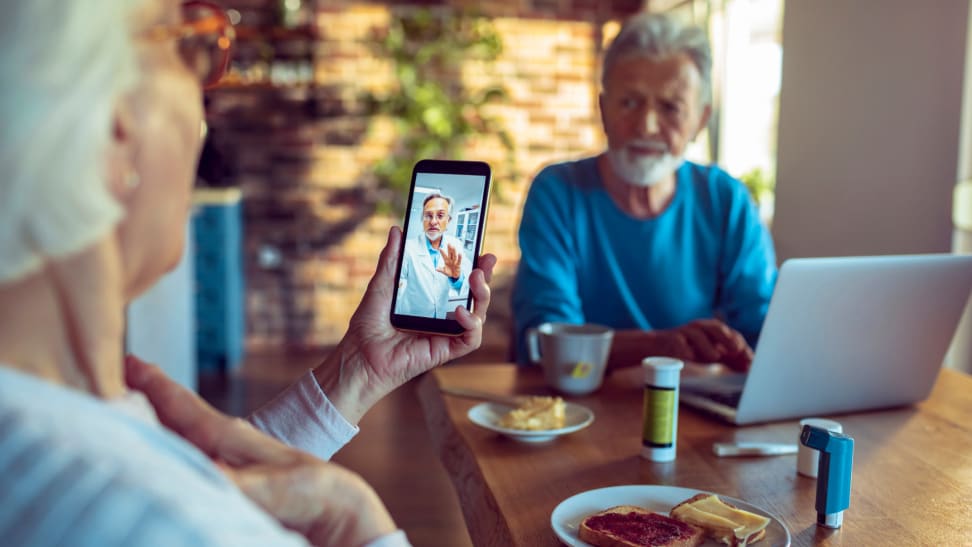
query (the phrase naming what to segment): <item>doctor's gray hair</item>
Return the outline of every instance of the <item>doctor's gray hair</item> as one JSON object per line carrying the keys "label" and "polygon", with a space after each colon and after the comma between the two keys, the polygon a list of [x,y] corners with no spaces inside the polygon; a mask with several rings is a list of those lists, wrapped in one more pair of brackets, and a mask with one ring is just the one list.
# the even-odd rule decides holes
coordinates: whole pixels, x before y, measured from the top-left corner
{"label": "doctor's gray hair", "polygon": [[447,201],[448,207],[448,213],[451,218],[453,211],[453,199],[438,192],[434,192],[426,196],[423,201],[423,210],[428,202],[433,199],[443,199]]}
{"label": "doctor's gray hair", "polygon": [[606,88],[607,76],[616,63],[623,59],[640,56],[649,57],[662,57],[674,54],[683,53],[689,56],[701,75],[701,104],[708,104],[711,85],[711,71],[712,57],[708,38],[703,29],[697,26],[685,23],[670,15],[644,12],[628,19],[607,49],[604,56],[601,79],[602,88]]}
{"label": "doctor's gray hair", "polygon": [[78,252],[105,238],[122,218],[123,208],[109,190],[106,171],[113,119],[119,98],[134,88],[138,77],[131,25],[133,14],[143,0],[100,0],[95,3],[78,0],[20,0],[4,2],[0,19],[0,79],[3,83],[0,107],[0,282],[15,280],[39,270],[46,261]]}

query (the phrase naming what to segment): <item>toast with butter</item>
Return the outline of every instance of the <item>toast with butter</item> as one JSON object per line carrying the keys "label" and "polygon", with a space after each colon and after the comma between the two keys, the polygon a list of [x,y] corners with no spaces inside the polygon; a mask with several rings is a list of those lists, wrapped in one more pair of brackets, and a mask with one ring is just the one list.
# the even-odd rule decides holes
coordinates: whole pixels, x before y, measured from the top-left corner
{"label": "toast with butter", "polygon": [[512,410],[499,418],[498,425],[508,429],[535,431],[558,429],[563,428],[566,422],[566,405],[561,397],[537,396],[531,396],[524,400],[518,408]]}
{"label": "toast with butter", "polygon": [[770,522],[770,518],[742,510],[725,502],[713,494],[700,493],[676,505],[670,512],[671,517],[704,530],[707,536],[732,547],[742,547],[761,540],[765,535],[765,529]]}
{"label": "toast with butter", "polygon": [[705,538],[702,530],[694,526],[637,506],[623,505],[610,508],[586,517],[581,523],[579,529],[579,539],[597,547],[697,547]]}

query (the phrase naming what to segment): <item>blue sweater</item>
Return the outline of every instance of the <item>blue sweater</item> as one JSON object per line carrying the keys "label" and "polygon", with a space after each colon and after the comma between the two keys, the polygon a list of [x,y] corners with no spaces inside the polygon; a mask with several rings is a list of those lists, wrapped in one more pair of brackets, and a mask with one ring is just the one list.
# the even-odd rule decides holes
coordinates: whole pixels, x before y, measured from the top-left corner
{"label": "blue sweater", "polygon": [[547,166],[538,174],[529,190],[519,230],[520,258],[512,298],[518,362],[526,364],[524,330],[547,321],[603,324],[619,329],[666,329],[680,326],[696,319],[718,317],[743,334],[751,346],[756,344],[778,273],[772,241],[745,187],[721,169],[686,162],[678,169],[675,196],[659,217],[637,221],[618,208],[605,189],[594,157]]}

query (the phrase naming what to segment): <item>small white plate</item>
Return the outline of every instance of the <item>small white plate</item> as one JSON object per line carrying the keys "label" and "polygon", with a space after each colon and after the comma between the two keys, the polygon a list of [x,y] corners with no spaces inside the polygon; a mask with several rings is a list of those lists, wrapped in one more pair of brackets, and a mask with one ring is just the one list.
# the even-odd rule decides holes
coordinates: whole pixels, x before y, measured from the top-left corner
{"label": "small white plate", "polygon": [[[589,547],[591,546],[578,538],[579,523],[587,516],[618,505],[635,505],[667,516],[673,506],[704,491],[686,488],[661,485],[626,485],[591,490],[577,494],[561,502],[551,513],[551,526],[554,532],[563,543],[571,547]],[[769,547],[788,547],[791,542],[790,532],[781,521],[765,510],[743,501],[719,494],[721,499],[741,509],[771,518],[764,538],[754,545]],[[722,546],[719,542],[709,539],[701,545],[708,547]]]}
{"label": "small white plate", "polygon": [[565,427],[557,429],[532,431],[511,429],[505,428],[498,425],[501,417],[514,408],[498,403],[487,402],[476,405],[468,411],[468,417],[476,425],[496,432],[521,442],[547,442],[559,436],[575,432],[584,428],[591,424],[594,418],[593,412],[584,406],[569,402],[565,402]]}

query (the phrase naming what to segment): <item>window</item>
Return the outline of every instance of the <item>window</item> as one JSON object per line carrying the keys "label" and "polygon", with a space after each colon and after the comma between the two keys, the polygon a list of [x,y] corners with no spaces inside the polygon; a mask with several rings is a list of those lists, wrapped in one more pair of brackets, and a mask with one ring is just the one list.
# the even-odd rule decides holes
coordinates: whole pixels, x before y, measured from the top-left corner
{"label": "window", "polygon": [[771,221],[775,175],[779,95],[782,60],[782,28],[783,0],[676,0],[668,2],[658,1],[652,3],[653,9],[673,13],[708,28],[713,52],[713,112],[708,129],[699,136],[687,152],[687,158],[703,163],[715,162],[747,184],[760,206],[761,215],[766,222]]}

